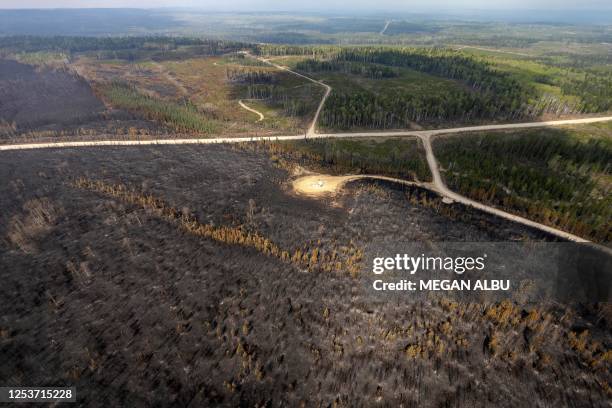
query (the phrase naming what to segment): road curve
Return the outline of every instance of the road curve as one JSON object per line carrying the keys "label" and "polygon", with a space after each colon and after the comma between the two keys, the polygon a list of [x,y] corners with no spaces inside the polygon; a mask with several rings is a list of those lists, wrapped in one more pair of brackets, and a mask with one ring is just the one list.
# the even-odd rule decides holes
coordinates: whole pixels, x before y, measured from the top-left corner
{"label": "road curve", "polygon": [[437,192],[442,196],[463,204],[508,220],[522,224],[570,241],[586,243],[590,241],[567,232],[512,214],[491,206],[480,203],[452,191],[445,184],[440,174],[439,165],[434,155],[431,143],[432,135],[422,135],[421,137],[426,153],[427,162],[431,172],[433,181],[432,184],[433,190]]}
{"label": "road curve", "polygon": [[286,66],[282,66],[272,62],[267,59],[262,58],[258,58],[247,52],[244,52],[245,55],[255,58],[272,66],[278,69],[288,72],[305,79],[309,81],[324,87],[325,91],[324,95],[317,108],[316,112],[312,121],[306,133],[306,137],[313,137],[316,133],[316,125],[321,112],[324,105],[332,90],[331,86],[324,83],[315,79],[300,73],[292,70]]}
{"label": "road curve", "polygon": [[251,108],[244,104],[242,100],[239,100],[239,105],[246,110],[256,114],[259,116],[258,120],[255,122],[260,122],[264,120],[264,115],[260,112],[252,108]]}

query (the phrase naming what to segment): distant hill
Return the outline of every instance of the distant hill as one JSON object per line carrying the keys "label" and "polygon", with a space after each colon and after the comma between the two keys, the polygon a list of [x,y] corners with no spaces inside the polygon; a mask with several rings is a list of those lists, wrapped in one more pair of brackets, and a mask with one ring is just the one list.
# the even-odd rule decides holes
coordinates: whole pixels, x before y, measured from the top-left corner
{"label": "distant hill", "polygon": [[180,28],[183,23],[175,19],[171,13],[155,10],[127,9],[65,9],[43,10],[31,9],[33,10],[0,10],[0,35],[83,35],[140,34],[150,32],[165,32]]}

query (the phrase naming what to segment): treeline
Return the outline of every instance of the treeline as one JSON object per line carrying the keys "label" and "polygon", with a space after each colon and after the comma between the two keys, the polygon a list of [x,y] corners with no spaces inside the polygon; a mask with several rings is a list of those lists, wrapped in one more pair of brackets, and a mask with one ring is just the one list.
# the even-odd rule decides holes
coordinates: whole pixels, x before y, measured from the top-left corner
{"label": "treeline", "polygon": [[513,120],[540,116],[543,112],[567,109],[555,105],[553,100],[540,98],[534,87],[516,79],[509,74],[495,70],[493,66],[486,62],[455,51],[435,48],[425,49],[407,48],[355,47],[340,48],[320,47],[289,47],[269,46],[261,49],[273,54],[294,53],[301,55],[313,55],[317,61],[306,61],[298,65],[299,70],[334,70],[350,64],[365,66],[393,68],[407,68],[431,75],[454,80],[464,84],[441,94],[417,93],[396,89],[386,89],[384,93],[363,90],[335,89],[326,103],[320,120],[324,126],[347,129],[352,127],[379,128],[404,127],[414,121],[442,121],[449,120],[472,121],[484,119]]}
{"label": "treeline", "polygon": [[144,52],[166,52],[179,49],[181,47],[190,46],[195,51],[204,55],[218,55],[250,47],[249,44],[231,41],[183,37],[149,36],[134,37],[130,36],[104,37],[54,36],[50,37],[32,36],[9,36],[0,38],[0,49],[16,52],[33,52],[46,51],[75,53],[101,51],[105,51],[118,57],[127,57]]}
{"label": "treeline", "polygon": [[612,79],[607,76],[585,75],[583,79],[540,77],[534,79],[539,82],[560,87],[563,94],[575,96],[579,98],[564,98],[539,92],[527,82],[516,79],[509,74],[497,71],[487,62],[450,51],[438,49],[394,49],[383,50],[364,47],[342,49],[327,60],[315,63],[305,62],[304,67],[336,68],[345,63],[378,64],[394,67],[404,67],[432,75],[455,80],[467,85],[470,89],[458,87],[446,91],[444,95],[432,93],[421,93],[417,94],[399,89],[387,89],[384,94],[365,90],[352,91],[340,89],[335,91],[327,101],[321,119],[322,125],[334,128],[348,129],[353,127],[374,128],[386,128],[405,127],[411,122],[445,121],[506,120],[517,120],[538,117],[545,113],[560,115],[565,114],[608,111],[612,106]]}
{"label": "treeline", "polygon": [[497,71],[489,64],[454,51],[435,48],[423,49],[380,49],[365,47],[344,49],[335,55],[334,59],[338,61],[353,61],[369,63],[376,63],[391,66],[405,67],[440,77],[462,81],[473,89],[481,93],[495,95],[497,102],[500,106],[500,111],[518,118],[524,114],[525,105],[531,97],[535,95],[535,90],[526,86],[508,74]]}
{"label": "treeline", "polygon": [[523,131],[520,135],[503,135],[489,134],[437,140],[434,144],[435,152],[445,170],[444,176],[450,187],[474,199],[496,205],[529,218],[599,242],[608,242],[612,240],[612,198],[609,180],[612,175],[612,141],[607,138],[583,140],[578,136],[558,130]]}
{"label": "treeline", "polygon": [[293,46],[261,45],[257,47],[258,53],[268,55],[312,55],[314,59],[323,58],[329,63],[348,62],[373,63],[387,66],[404,67],[437,76],[462,81],[477,91],[485,93],[494,93],[505,101],[518,105],[535,94],[535,90],[518,81],[509,74],[497,71],[488,63],[455,51],[441,48],[415,48],[365,47]]}
{"label": "treeline", "polygon": [[608,76],[599,76],[586,73],[583,78],[578,79],[566,78],[562,81],[560,86],[564,95],[574,95],[579,97],[581,101],[581,109],[585,112],[603,112],[612,109],[612,77]]}
{"label": "treeline", "polygon": [[345,129],[356,127],[377,129],[382,128],[399,128],[408,127],[411,122],[422,122],[447,120],[462,121],[468,121],[485,118],[495,118],[508,116],[496,102],[494,95],[481,95],[457,89],[452,89],[443,94],[417,94],[404,90],[389,90],[383,94],[377,94],[371,91],[363,90],[352,92],[333,92],[327,100],[320,117],[321,125],[332,128]]}
{"label": "treeline", "polygon": [[248,57],[242,53],[238,52],[231,53],[225,54],[223,58],[226,63],[235,64],[243,66],[264,67],[268,67],[269,69],[269,64],[258,59],[250,57]]}
{"label": "treeline", "polygon": [[[405,126],[406,122],[424,120],[476,120],[480,119],[517,120],[539,117],[546,113],[558,115],[603,112],[612,109],[612,78],[605,73],[589,72],[582,75],[574,67],[566,74],[555,77],[544,75],[534,77],[533,81],[560,88],[563,97],[537,90],[533,83],[509,73],[499,71],[488,61],[451,50],[438,48],[379,47],[271,46],[259,47],[259,51],[275,55],[309,55],[314,59],[298,63],[297,68],[307,72],[351,72],[352,64],[365,66],[403,67],[440,77],[454,80],[467,85],[465,91],[453,91],[443,100],[434,95],[412,95],[398,91],[382,95],[361,91],[355,94],[348,90],[336,89],[326,106],[323,119],[328,126],[347,128],[355,126],[371,128]],[[377,77],[374,68],[362,68],[362,72],[371,73],[371,77]],[[555,57],[546,62],[554,65]],[[386,75],[381,72],[380,79]]]}
{"label": "treeline", "polygon": [[269,71],[254,70],[250,70],[242,68],[226,68],[226,79],[232,82],[243,83],[252,84],[250,85],[259,84],[270,84],[278,82],[278,81],[275,75]]}
{"label": "treeline", "polygon": [[425,157],[425,152],[419,141],[415,139],[405,139],[395,138],[382,141],[367,139],[358,140],[326,139],[308,139],[296,141],[264,143],[257,145],[266,149],[272,154],[309,167],[322,168],[337,174],[360,174],[381,175],[409,180],[430,181],[431,177]]}
{"label": "treeline", "polygon": [[356,63],[341,61],[322,61],[311,59],[300,62],[296,66],[297,70],[305,72],[341,72],[341,73],[357,75],[373,79],[381,79],[398,77],[399,75],[397,70],[381,65]]}
{"label": "treeline", "polygon": [[322,38],[319,36],[313,35],[315,36],[292,32],[271,32],[273,33],[259,34],[255,36],[245,38],[251,41],[261,43],[284,44],[290,44],[294,45],[305,44],[331,44],[335,42],[334,40]]}
{"label": "treeline", "polygon": [[550,52],[538,58],[537,61],[544,64],[558,67],[578,69],[591,68],[606,65],[612,65],[612,55],[608,54],[575,54],[567,52]]}
{"label": "treeline", "polygon": [[253,47],[253,52],[258,55],[279,56],[291,55],[310,56],[314,58],[320,57],[325,58],[335,54],[341,50],[340,46],[326,45],[307,46],[291,45],[265,44],[259,44]]}
{"label": "treeline", "polygon": [[118,82],[99,86],[97,90],[101,97],[115,108],[123,109],[141,116],[146,119],[161,122],[171,127],[180,132],[191,133],[211,133],[215,130],[215,126],[211,119],[204,117],[202,113],[192,104],[188,102],[181,104],[175,102],[157,99],[141,94],[136,88],[124,83]]}
{"label": "treeline", "polygon": [[458,41],[461,44],[485,47],[498,48],[527,48],[540,41],[541,39],[530,37],[520,37],[509,35],[490,34],[470,35],[462,35]]}

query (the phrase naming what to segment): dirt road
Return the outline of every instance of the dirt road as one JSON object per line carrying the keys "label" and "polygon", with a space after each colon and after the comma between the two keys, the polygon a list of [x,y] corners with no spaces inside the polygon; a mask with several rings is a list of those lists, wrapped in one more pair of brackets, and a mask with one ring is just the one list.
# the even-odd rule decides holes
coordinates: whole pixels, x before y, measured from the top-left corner
{"label": "dirt road", "polygon": [[515,222],[535,228],[570,241],[579,242],[589,242],[589,241],[577,236],[555,228],[529,220],[524,218],[478,202],[470,199],[452,191],[445,184],[440,174],[439,165],[435,157],[431,144],[432,135],[422,135],[421,139],[425,148],[428,165],[432,174],[433,181],[432,186],[434,191],[446,198],[511,221]]}
{"label": "dirt road", "polygon": [[263,58],[258,58],[249,53],[244,52],[244,54],[257,59],[270,65],[278,69],[286,71],[305,79],[309,81],[324,87],[325,91],[324,95],[322,99],[319,104],[313,119],[306,133],[306,136],[311,137],[316,134],[316,125],[321,112],[324,105],[332,90],[331,86],[328,85],[322,82],[292,70],[286,66],[282,66]]}
{"label": "dirt road", "polygon": [[388,28],[391,22],[390,20],[388,21],[386,21],[386,23],[382,30],[381,30],[379,34],[381,35],[385,35],[384,34]]}
{"label": "dirt road", "polygon": [[463,196],[448,189],[439,172],[439,165],[435,157],[431,144],[432,135],[423,135],[421,139],[425,147],[427,160],[433,179],[433,183],[418,183],[390,177],[373,175],[357,175],[333,176],[318,174],[301,177],[295,180],[292,184],[294,191],[300,194],[313,197],[325,196],[337,193],[347,182],[364,179],[384,180],[405,185],[422,187],[435,192],[444,198],[447,203],[457,202],[477,209],[484,212],[546,232],[553,235],[570,241],[586,243],[590,241],[564,231],[539,223],[530,220],[478,202]]}
{"label": "dirt road", "polygon": [[[0,145],[0,151],[18,150],[44,148],[62,148],[96,146],[129,146],[152,145],[183,144],[203,144],[252,142],[259,141],[283,141],[304,139],[306,135],[269,136],[233,138],[229,137],[209,138],[139,140],[104,140],[101,134],[101,140],[91,141],[10,144]],[[345,133],[316,133],[308,138],[359,138],[412,136],[423,138],[424,136],[447,135],[486,130],[497,130],[518,129],[593,123],[611,121],[612,116],[552,121],[477,126],[430,130],[404,131],[363,132]]]}
{"label": "dirt road", "polygon": [[242,100],[239,100],[239,105],[246,110],[251,112],[257,114],[259,117],[256,122],[260,122],[264,120],[265,116],[260,112],[252,108],[251,108],[244,104]]}

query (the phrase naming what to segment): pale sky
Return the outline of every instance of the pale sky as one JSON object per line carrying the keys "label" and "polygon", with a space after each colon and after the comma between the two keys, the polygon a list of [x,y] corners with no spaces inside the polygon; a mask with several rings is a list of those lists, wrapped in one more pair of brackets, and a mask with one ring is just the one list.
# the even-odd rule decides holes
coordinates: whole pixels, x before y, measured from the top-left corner
{"label": "pale sky", "polygon": [[530,9],[537,10],[548,9],[552,11],[561,9],[586,10],[612,10],[612,0],[606,0],[527,0],[498,1],[492,0],[340,0],[231,0],[223,2],[215,0],[66,0],[0,0],[0,8],[61,8],[68,7],[72,8],[109,7],[125,8],[129,7],[140,8],[171,7],[195,7],[212,10],[241,10],[245,11],[272,10],[284,10],[288,11],[299,10],[359,10],[404,11],[434,11],[471,9],[490,10],[523,10]]}

